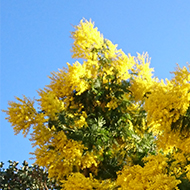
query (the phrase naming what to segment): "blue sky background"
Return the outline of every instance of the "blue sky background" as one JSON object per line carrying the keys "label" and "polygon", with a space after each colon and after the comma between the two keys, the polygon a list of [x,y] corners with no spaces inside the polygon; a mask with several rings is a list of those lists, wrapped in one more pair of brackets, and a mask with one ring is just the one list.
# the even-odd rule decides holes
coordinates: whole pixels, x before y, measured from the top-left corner
{"label": "blue sky background", "polygon": [[[159,0],[161,1],[153,0],[100,0],[38,0],[1,0],[1,97],[0,109],[7,109],[8,101],[14,101],[14,96],[22,97],[22,95],[33,98],[38,98],[36,90],[42,88],[50,82],[47,76],[53,71],[56,71],[66,65],[66,62],[73,63],[70,52],[72,41],[70,37],[70,33],[73,29],[72,25],[77,25],[82,18],[92,19],[97,27],[105,37],[115,43],[127,53],[135,56],[137,51],[138,53],[148,52],[151,58],[151,65],[155,70],[155,75],[159,78],[171,78],[170,71],[173,71],[177,62],[181,67],[190,61],[190,0]],[[21,162],[30,158],[29,152],[33,150],[29,140],[21,135],[14,136],[13,130],[11,126],[5,119],[5,114],[1,112],[0,129],[0,161],[7,162],[9,159]]]}

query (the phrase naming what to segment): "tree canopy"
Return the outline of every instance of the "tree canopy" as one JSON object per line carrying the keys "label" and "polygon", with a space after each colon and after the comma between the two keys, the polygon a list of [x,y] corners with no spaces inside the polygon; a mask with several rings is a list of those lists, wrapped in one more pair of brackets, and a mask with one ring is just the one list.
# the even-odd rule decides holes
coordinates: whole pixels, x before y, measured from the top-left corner
{"label": "tree canopy", "polygon": [[125,53],[109,40],[104,38],[92,22],[83,19],[71,34],[74,41],[72,48],[72,57],[76,61],[72,64],[67,63],[68,67],[52,73],[50,77],[51,82],[42,89],[38,90],[39,99],[21,98],[16,97],[17,101],[9,102],[9,106],[6,112],[8,121],[12,124],[15,134],[22,132],[25,137],[30,132],[30,140],[36,149],[33,153],[36,164],[47,169],[49,178],[56,180],[63,189],[70,190],[77,189],[115,189],[138,190],[145,189],[149,190],[158,189],[190,189],[190,134],[190,109],[189,105],[190,97],[190,71],[186,67],[180,68],[178,65],[172,79],[160,80],[153,75],[153,68],[150,68],[150,59],[147,53],[134,56]]}
{"label": "tree canopy", "polygon": [[25,160],[20,167],[18,166],[19,162],[17,162],[9,160],[9,165],[7,169],[3,168],[4,163],[0,162],[0,189],[7,190],[27,190],[25,189],[34,190],[49,190],[47,189],[55,190],[59,190],[62,188],[61,187],[57,185],[56,181],[48,178],[48,174],[47,171],[37,165],[35,165],[29,166],[27,162]]}

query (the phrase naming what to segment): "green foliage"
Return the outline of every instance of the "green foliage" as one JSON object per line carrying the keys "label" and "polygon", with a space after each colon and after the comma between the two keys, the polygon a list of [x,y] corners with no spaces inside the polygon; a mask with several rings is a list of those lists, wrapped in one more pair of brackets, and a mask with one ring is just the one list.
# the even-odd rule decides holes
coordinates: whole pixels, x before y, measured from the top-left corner
{"label": "green foliage", "polygon": [[49,179],[48,180],[48,175],[47,171],[43,169],[36,165],[29,166],[27,162],[25,161],[23,162],[22,167],[19,168],[18,165],[20,163],[13,161],[9,160],[9,166],[7,169],[3,168],[3,162],[0,163],[0,188],[4,190],[9,190],[7,189],[16,190],[28,190],[26,189],[34,190],[47,189],[45,190],[52,189],[57,190],[61,189],[56,183],[56,182]]}

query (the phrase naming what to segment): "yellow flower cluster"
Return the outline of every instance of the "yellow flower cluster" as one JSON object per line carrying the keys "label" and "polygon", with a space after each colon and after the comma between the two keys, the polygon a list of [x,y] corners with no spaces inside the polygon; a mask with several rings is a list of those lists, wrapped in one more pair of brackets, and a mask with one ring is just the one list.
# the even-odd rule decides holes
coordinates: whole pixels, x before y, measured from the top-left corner
{"label": "yellow flower cluster", "polygon": [[[185,115],[189,106],[190,100],[190,95],[189,91],[190,87],[190,83],[186,81],[188,81],[190,77],[190,74],[185,67],[181,70],[178,66],[176,72],[172,72],[176,75],[174,77],[171,81],[167,80],[165,84],[164,81],[162,81],[156,85],[155,85],[150,94],[145,102],[145,106],[144,107],[148,114],[147,120],[148,120],[151,127],[150,129],[154,132],[155,135],[159,135],[158,142],[159,147],[163,149],[165,152],[172,151],[173,147],[179,148],[185,152],[189,152],[187,147],[189,144],[190,139],[189,138],[189,134],[187,130],[183,135],[187,138],[182,140],[182,133],[178,130],[172,131],[171,128],[172,123],[175,123],[181,116]],[[180,122],[178,125],[178,129],[182,128]]]}
{"label": "yellow flower cluster", "polygon": [[[97,28],[94,28],[94,23],[90,22],[92,21],[88,22],[87,20],[81,20],[80,24],[77,26],[75,26],[75,32],[71,32],[71,36],[74,40],[73,46],[71,51],[73,52],[73,56],[71,57],[76,58],[91,59],[93,55],[92,51],[94,47],[95,48],[97,49],[102,48],[104,41],[103,37],[100,33]],[[94,56],[93,59],[95,58],[96,59]]]}
{"label": "yellow flower cluster", "polygon": [[[185,167],[187,173],[186,174],[188,180],[190,181],[190,164]],[[188,160],[190,160],[189,158]]]}
{"label": "yellow flower cluster", "polygon": [[177,151],[179,152],[174,151],[173,154],[171,154],[170,158],[171,156],[170,160],[172,160],[172,161],[169,167],[169,171],[168,169],[170,175],[174,175],[175,177],[180,178],[180,176],[184,175],[187,171],[187,161],[189,158],[189,156],[184,154],[184,153]]}
{"label": "yellow flower cluster", "polygon": [[75,127],[80,128],[84,127],[82,126],[87,126],[86,118],[87,118],[86,112],[82,111],[82,113],[76,114],[75,115],[75,116],[79,116],[79,119],[75,121]]}
{"label": "yellow flower cluster", "polygon": [[48,77],[51,79],[51,83],[47,86],[56,94],[56,96],[60,98],[73,96],[72,95],[73,91],[77,91],[77,95],[79,95],[88,89],[89,85],[85,79],[94,78],[97,76],[97,62],[90,60],[92,61],[83,62],[85,63],[81,64],[77,61],[72,66],[68,63],[67,62],[68,68],[69,69],[60,69],[59,72],[54,72],[51,77]]}
{"label": "yellow flower cluster", "polygon": [[132,69],[133,77],[130,90],[132,91],[133,96],[134,96],[136,101],[143,101],[146,96],[152,91],[152,87],[153,89],[155,84],[157,80],[158,79],[152,78],[152,73],[154,70],[153,68],[149,68],[150,62],[150,60],[147,53],[144,54],[140,55],[141,54],[137,54],[137,57],[133,60],[135,60],[135,63]]}
{"label": "yellow flower cluster", "polygon": [[73,189],[77,190],[81,190],[81,189],[85,190],[89,190],[93,189],[93,181],[92,181],[88,178],[86,178],[83,174],[79,173],[75,173],[71,175],[70,175],[67,180],[60,181],[63,183],[62,187],[64,188],[62,189],[69,190],[73,190]]}
{"label": "yellow flower cluster", "polygon": [[[84,155],[83,152],[86,148],[87,149],[81,142],[75,141],[71,139],[70,140],[68,139],[63,131],[58,132],[60,133],[55,133],[54,136],[51,132],[51,137],[53,138],[49,139],[49,143],[47,140],[45,145],[41,143],[37,145],[41,148],[37,148],[34,154],[36,157],[36,163],[40,165],[40,166],[47,167],[49,172],[49,177],[53,178],[62,179],[66,174],[66,176],[70,174],[72,171],[74,167],[76,171],[83,170],[87,169],[85,168],[97,167],[97,164],[96,157],[93,153],[89,153],[88,150]],[[35,139],[35,140],[39,141],[43,141],[40,139]],[[46,135],[46,133],[43,134]]]}
{"label": "yellow flower cluster", "polygon": [[129,166],[125,166],[123,170],[120,172],[118,172],[117,185],[121,187],[118,189],[125,190],[139,190],[143,189],[150,190],[167,190],[178,189],[177,186],[180,182],[180,180],[175,180],[177,179],[173,176],[166,174],[167,160],[165,156],[159,154],[156,156],[151,156],[145,159],[146,162],[144,167],[138,166],[140,165],[135,165],[131,167]]}
{"label": "yellow flower cluster", "polygon": [[98,167],[96,166],[98,165],[96,160],[97,156],[93,155],[93,153],[91,153],[87,152],[86,155],[83,156],[82,161],[82,169],[89,168],[91,168],[94,164],[94,167]]}
{"label": "yellow flower cluster", "polygon": [[51,143],[39,146],[41,148],[37,148],[34,154],[35,154],[36,158],[36,163],[49,169],[49,176],[54,178],[61,179],[66,175],[73,171],[73,167],[80,168],[83,151],[85,147],[79,142],[72,140],[73,139],[68,140],[64,132],[60,130],[60,132],[54,134],[52,140],[51,138]]}
{"label": "yellow flower cluster", "polygon": [[30,129],[31,125],[33,125],[36,121],[35,122],[36,111],[34,107],[34,101],[32,101],[24,96],[23,99],[21,99],[17,97],[15,98],[19,101],[18,103],[14,102],[9,102],[9,106],[10,106],[6,112],[6,110],[2,110],[9,116],[6,119],[11,123],[14,128],[15,135],[16,134],[18,134],[21,130],[25,137],[28,133]]}
{"label": "yellow flower cluster", "polygon": [[68,180],[62,180],[62,186],[64,190],[74,190],[72,189],[81,190],[94,190],[92,189],[101,190],[108,190],[115,189],[116,187],[116,183],[110,180],[98,180],[94,179],[90,174],[90,177],[85,177],[83,174],[79,173],[73,173],[66,179]]}
{"label": "yellow flower cluster", "polygon": [[39,93],[37,94],[39,94],[41,98],[38,101],[40,105],[40,110],[43,110],[45,115],[49,117],[51,119],[55,119],[56,117],[56,113],[59,113],[64,110],[64,106],[63,102],[58,99],[55,95],[54,92],[50,91],[41,90],[37,92]]}
{"label": "yellow flower cluster", "polygon": [[36,123],[34,124],[32,133],[30,134],[31,136],[30,141],[32,141],[32,143],[33,147],[38,146],[42,146],[47,143],[50,143],[52,136],[53,127],[51,130],[48,126],[47,122],[47,118],[45,118],[46,116],[42,113],[41,113],[37,115],[35,119]]}

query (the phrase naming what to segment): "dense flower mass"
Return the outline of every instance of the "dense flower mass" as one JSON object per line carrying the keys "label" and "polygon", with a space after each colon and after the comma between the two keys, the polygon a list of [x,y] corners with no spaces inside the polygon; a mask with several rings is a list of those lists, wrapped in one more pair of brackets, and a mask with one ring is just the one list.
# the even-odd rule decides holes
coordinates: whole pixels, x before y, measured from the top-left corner
{"label": "dense flower mass", "polygon": [[[60,69],[49,77],[52,81],[45,88],[38,91],[40,98],[33,101],[23,96],[23,99],[17,98],[18,102],[10,102],[9,107],[6,111],[8,120],[12,125],[17,135],[21,130],[25,136],[32,127],[31,140],[36,149],[33,153],[37,164],[46,168],[51,179],[56,179],[62,188],[67,190],[74,189],[104,189],[155,190],[190,189],[190,109],[189,105],[190,97],[190,72],[186,67],[182,68],[178,66],[171,80],[159,80],[153,76],[153,70],[150,66],[150,59],[147,53],[135,56],[127,55],[113,43],[101,34],[91,21],[82,20],[71,34],[74,41],[72,48],[73,58],[78,59],[74,64],[67,63],[67,68]],[[38,109],[35,108],[34,102],[38,102]]]}

